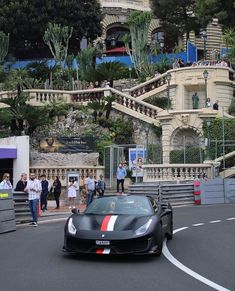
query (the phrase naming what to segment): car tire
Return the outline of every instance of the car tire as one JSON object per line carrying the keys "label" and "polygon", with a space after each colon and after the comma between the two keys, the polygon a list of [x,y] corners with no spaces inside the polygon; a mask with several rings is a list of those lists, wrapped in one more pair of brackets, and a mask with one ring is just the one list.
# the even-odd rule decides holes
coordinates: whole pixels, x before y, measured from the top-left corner
{"label": "car tire", "polygon": [[157,241],[158,249],[156,253],[157,256],[160,256],[162,252],[163,244],[163,234],[162,227],[160,224],[159,229],[157,237]]}
{"label": "car tire", "polygon": [[166,236],[167,240],[171,240],[173,237],[173,220],[171,215],[170,222],[170,229],[166,234]]}

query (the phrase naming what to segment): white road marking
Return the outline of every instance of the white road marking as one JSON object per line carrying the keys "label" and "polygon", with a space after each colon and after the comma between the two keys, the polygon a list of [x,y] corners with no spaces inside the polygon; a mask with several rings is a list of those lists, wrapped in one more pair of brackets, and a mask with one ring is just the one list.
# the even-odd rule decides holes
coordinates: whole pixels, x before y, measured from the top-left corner
{"label": "white road marking", "polygon": [[220,220],[216,220],[208,222],[212,224],[214,223],[218,223],[222,221]]}
{"label": "white road marking", "polygon": [[198,223],[196,224],[191,225],[193,226],[201,226],[205,224],[203,223]]}
{"label": "white road marking", "polygon": [[[207,285],[219,291],[232,291],[228,289],[227,289],[220,285],[219,285],[208,279],[195,272],[181,263],[175,258],[172,255],[168,249],[166,244],[166,240],[164,240],[163,247],[163,255],[173,264],[184,272],[198,280]],[[185,227],[178,229],[174,230],[174,234],[180,231],[188,228],[189,227]]]}
{"label": "white road marking", "polygon": [[233,218],[228,218],[225,220],[232,221],[230,220],[235,220],[235,217],[231,217]]}
{"label": "white road marking", "polygon": [[174,234],[182,230],[184,230],[188,228],[189,227],[183,227],[178,229],[177,229],[173,231],[173,235]]}

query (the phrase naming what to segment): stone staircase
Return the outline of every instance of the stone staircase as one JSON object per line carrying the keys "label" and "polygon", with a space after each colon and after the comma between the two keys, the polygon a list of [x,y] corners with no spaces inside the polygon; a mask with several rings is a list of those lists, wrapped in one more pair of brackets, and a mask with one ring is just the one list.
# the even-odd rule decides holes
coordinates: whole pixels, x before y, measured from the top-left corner
{"label": "stone staircase", "polygon": [[129,194],[150,195],[156,196],[161,201],[165,202],[169,201],[172,205],[173,206],[188,205],[193,205],[194,203],[194,186],[192,182],[186,183],[186,182],[178,184],[174,181],[167,181],[163,182],[147,182],[134,184],[129,186],[128,191]]}

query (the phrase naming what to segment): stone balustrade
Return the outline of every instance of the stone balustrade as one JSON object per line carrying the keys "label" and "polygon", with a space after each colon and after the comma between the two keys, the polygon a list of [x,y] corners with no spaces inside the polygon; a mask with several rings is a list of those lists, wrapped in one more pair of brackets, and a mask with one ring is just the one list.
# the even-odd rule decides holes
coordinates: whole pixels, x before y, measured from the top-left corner
{"label": "stone balustrade", "polygon": [[131,96],[121,92],[115,89],[111,88],[110,87],[110,91],[117,96],[117,97],[115,102],[127,108],[142,114],[151,118],[156,119],[156,115],[157,116],[159,111],[162,111],[162,109],[158,107],[137,99]]}
{"label": "stone balustrade", "polygon": [[206,177],[211,177],[212,175],[212,169],[210,164],[153,164],[151,165],[145,165],[143,166],[144,170],[144,176],[143,181],[145,182],[170,180],[191,180],[198,179]]}
{"label": "stone balustrade", "polygon": [[50,166],[46,167],[42,166],[39,166],[35,167],[30,167],[30,170],[35,172],[37,177],[38,177],[39,179],[40,175],[45,174],[48,180],[51,182],[55,179],[56,176],[58,176],[61,182],[62,186],[66,186],[67,173],[72,172],[76,172],[79,174],[80,180],[80,185],[82,184],[82,180],[83,178],[88,176],[89,172],[93,173],[95,179],[98,179],[100,174],[104,175],[104,167],[102,166],[68,166],[58,167]]}
{"label": "stone balustrade", "polygon": [[151,91],[161,87],[167,84],[167,82],[166,77],[167,73],[164,73],[164,74],[157,76],[147,81],[136,86],[131,88],[131,89],[125,91],[129,91],[129,94],[134,97],[137,97],[147,93]]}
{"label": "stone balustrade", "polygon": [[[85,102],[89,102],[93,100],[99,99],[103,97],[105,89],[103,88],[95,88],[97,89],[82,90],[72,91],[56,90],[36,89],[24,90],[25,93],[29,94],[30,98],[30,103],[33,105],[42,105],[46,103],[53,102],[58,102],[62,100],[66,103],[71,103],[78,102],[82,103]],[[9,91],[8,96],[9,97],[14,96],[12,92],[10,92]],[[11,96],[9,94],[11,93]]]}
{"label": "stone balustrade", "polygon": [[121,7],[125,9],[139,10],[144,11],[150,11],[150,5],[148,0],[100,0],[101,4],[102,7],[105,8],[112,8],[112,9]]}

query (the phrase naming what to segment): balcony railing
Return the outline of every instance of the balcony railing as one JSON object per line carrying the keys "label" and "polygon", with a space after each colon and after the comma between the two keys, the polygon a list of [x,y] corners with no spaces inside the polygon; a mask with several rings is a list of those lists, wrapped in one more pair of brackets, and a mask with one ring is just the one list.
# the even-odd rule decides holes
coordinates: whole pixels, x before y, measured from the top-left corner
{"label": "balcony railing", "polygon": [[40,166],[32,167],[34,166],[30,167],[30,170],[33,170],[36,174],[37,177],[39,177],[43,174],[45,174],[48,180],[52,181],[54,180],[56,176],[58,176],[61,182],[62,186],[66,186],[67,173],[71,172],[75,172],[79,174],[80,182],[80,186],[82,183],[82,179],[88,177],[89,173],[92,172],[94,176],[95,179],[99,179],[98,178],[101,173],[104,177],[104,167],[102,166],[60,166],[62,167],[54,166],[47,166],[49,167]]}
{"label": "balcony railing", "polygon": [[159,180],[163,181],[176,180],[191,180],[203,178],[208,177],[212,177],[212,169],[210,164],[167,164],[169,165],[163,164],[155,164],[151,165],[144,165],[144,182],[159,181]]}

